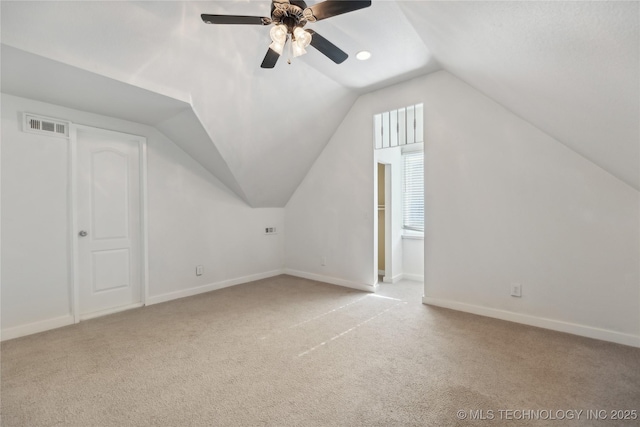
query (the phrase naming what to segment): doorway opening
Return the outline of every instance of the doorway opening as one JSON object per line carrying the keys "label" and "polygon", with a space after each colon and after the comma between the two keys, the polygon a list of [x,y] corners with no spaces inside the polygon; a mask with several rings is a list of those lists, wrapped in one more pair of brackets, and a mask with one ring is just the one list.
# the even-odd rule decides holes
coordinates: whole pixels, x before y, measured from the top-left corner
{"label": "doorway opening", "polygon": [[392,240],[390,235],[392,214],[391,209],[391,164],[377,163],[378,178],[377,183],[377,196],[378,240],[378,244],[377,248],[378,254],[378,281],[386,282],[390,281],[391,273],[392,261],[391,257],[393,248],[390,244]]}
{"label": "doorway opening", "polygon": [[424,140],[424,105],[419,103],[373,115],[374,185],[374,245],[373,250],[375,282],[394,283],[403,280],[422,282],[424,278],[424,164],[423,160]]}
{"label": "doorway opening", "polygon": [[401,169],[399,153],[396,153],[392,150],[380,150],[375,153],[374,163],[375,173],[375,225],[375,255],[376,277],[378,282],[393,283],[402,279],[402,256],[401,223],[402,218],[401,205]]}

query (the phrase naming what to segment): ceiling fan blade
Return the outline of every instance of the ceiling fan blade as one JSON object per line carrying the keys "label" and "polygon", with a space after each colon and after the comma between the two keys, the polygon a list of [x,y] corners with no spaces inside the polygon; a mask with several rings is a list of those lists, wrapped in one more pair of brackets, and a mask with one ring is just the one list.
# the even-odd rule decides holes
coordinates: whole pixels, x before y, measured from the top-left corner
{"label": "ceiling fan blade", "polygon": [[335,45],[319,34],[312,30],[305,30],[312,35],[310,44],[319,51],[330,59],[337,64],[341,64],[343,62],[348,58],[348,54],[343,51]]}
{"label": "ceiling fan blade", "polygon": [[311,6],[305,10],[305,16],[308,20],[313,21],[313,19],[308,19],[312,16],[317,21],[332,17],[338,15],[362,9],[371,6],[371,0],[327,0],[325,1]]}
{"label": "ceiling fan blade", "polygon": [[210,24],[237,24],[260,25],[268,25],[272,22],[271,18],[252,16],[245,16],[223,15],[202,14],[201,17],[204,22]]}
{"label": "ceiling fan blade", "polygon": [[266,69],[274,68],[280,56],[277,52],[270,48],[269,48],[265,56],[261,65],[261,68],[268,68]]}

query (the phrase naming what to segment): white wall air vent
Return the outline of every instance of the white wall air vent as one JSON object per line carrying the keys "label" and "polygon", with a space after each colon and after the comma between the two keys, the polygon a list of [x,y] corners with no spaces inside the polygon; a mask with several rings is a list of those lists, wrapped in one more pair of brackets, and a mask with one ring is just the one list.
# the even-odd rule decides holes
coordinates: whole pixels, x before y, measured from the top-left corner
{"label": "white wall air vent", "polygon": [[58,137],[67,138],[69,137],[69,132],[70,122],[27,113],[23,113],[24,123],[23,129],[25,132],[41,134]]}

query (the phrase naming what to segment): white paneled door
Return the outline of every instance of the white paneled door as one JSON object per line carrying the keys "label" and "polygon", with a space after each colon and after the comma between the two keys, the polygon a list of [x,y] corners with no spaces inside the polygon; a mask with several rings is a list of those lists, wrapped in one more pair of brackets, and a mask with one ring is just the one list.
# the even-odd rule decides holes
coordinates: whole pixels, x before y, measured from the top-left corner
{"label": "white paneled door", "polygon": [[140,145],[136,137],[114,133],[77,129],[77,225],[78,293],[80,318],[86,318],[96,314],[117,310],[141,303],[141,234],[141,216]]}

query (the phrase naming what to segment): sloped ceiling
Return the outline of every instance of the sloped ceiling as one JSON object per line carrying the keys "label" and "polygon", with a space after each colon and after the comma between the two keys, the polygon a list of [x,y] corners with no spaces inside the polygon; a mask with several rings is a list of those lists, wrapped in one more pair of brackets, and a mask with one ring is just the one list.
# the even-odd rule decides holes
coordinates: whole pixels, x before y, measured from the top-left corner
{"label": "sloped ceiling", "polygon": [[214,172],[215,176],[231,190],[245,201],[249,202],[228,166],[206,132],[192,107],[188,102],[170,97],[37,55],[4,45],[0,45],[2,57],[1,72],[3,92],[103,115],[154,126],[172,140],[207,169]]}
{"label": "sloped ceiling", "polygon": [[[269,16],[269,0],[244,1],[40,2],[1,1],[2,37],[4,44],[178,100],[188,101],[204,132],[171,134],[173,140],[206,136],[230,171],[238,194],[253,206],[284,206],[359,94],[443,67],[634,187],[640,188],[638,168],[638,73],[638,4],[634,2],[462,2],[373,0],[372,7],[308,25],[351,55],[343,65],[336,65],[313,49],[289,65],[281,58],[274,71],[258,68],[269,43],[268,29],[260,26],[217,26],[202,24],[200,13]],[[194,117],[167,120],[164,132],[175,132]],[[374,56],[366,63],[354,60],[356,51],[368,48]],[[214,174],[219,173],[214,164],[193,156]],[[99,109],[99,100],[91,101]]]}
{"label": "sloped ceiling", "polygon": [[640,2],[628,2],[572,1],[442,2],[407,1],[398,4],[430,50],[444,68],[558,140],[638,190],[640,186]]}

